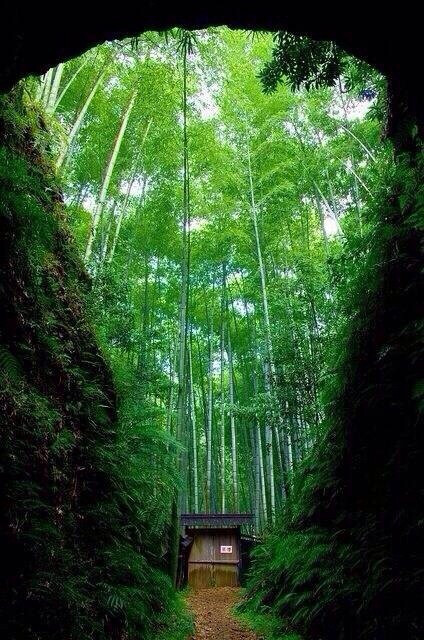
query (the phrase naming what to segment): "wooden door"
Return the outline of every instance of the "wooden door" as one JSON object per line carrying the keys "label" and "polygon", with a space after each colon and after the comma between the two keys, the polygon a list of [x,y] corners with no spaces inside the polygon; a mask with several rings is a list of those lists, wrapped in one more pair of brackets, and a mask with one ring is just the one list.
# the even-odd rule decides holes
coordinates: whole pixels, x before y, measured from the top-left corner
{"label": "wooden door", "polygon": [[190,532],[194,539],[189,558],[188,577],[188,584],[192,587],[198,589],[202,588],[226,586],[239,586],[239,537],[237,530],[200,530]]}

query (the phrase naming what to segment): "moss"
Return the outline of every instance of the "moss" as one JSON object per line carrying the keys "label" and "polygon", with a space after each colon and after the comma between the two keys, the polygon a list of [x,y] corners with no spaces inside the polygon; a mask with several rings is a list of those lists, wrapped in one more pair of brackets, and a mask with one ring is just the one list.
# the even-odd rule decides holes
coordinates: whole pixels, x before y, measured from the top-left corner
{"label": "moss", "polygon": [[421,584],[424,559],[422,543],[423,527],[422,511],[423,487],[421,470],[424,435],[422,428],[422,362],[423,358],[422,285],[423,155],[412,159],[408,156],[399,157],[389,206],[382,204],[376,213],[379,219],[371,239],[372,250],[349,303],[356,313],[351,314],[337,362],[338,378],[328,391],[326,433],[300,475],[295,498],[256,555],[245,608],[250,615],[268,614],[281,621],[288,620],[291,628],[307,639],[343,640],[406,637],[417,640],[421,637],[423,603]]}
{"label": "moss", "polygon": [[150,531],[144,522],[142,483],[132,473],[135,468],[123,428],[117,419],[115,390],[112,373],[99,348],[85,307],[89,282],[66,225],[66,215],[49,156],[49,139],[40,112],[23,102],[20,88],[0,101],[0,301],[0,406],[2,413],[0,441],[0,545],[4,556],[0,603],[0,626],[2,637],[31,640],[67,638],[71,640],[166,637],[180,612],[172,585],[161,569],[161,560],[148,553]]}

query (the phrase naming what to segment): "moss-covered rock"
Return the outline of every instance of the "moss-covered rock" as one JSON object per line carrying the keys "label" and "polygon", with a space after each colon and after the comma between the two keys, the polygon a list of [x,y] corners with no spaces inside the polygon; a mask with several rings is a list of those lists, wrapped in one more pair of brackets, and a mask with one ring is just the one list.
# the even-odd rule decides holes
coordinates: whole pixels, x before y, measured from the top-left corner
{"label": "moss-covered rock", "polygon": [[[49,156],[49,138],[41,113],[27,102],[20,88],[0,102],[0,406],[2,416],[0,442],[0,546],[2,554],[2,577],[0,601],[0,637],[27,640],[128,638],[181,637],[190,628],[162,565],[162,559],[151,552],[155,543],[143,509],[143,473],[134,440],[126,436],[117,418],[115,390],[111,371],[100,351],[85,307],[90,283],[67,229],[66,213]],[[137,436],[138,447],[144,447],[140,431]]]}
{"label": "moss-covered rock", "polygon": [[372,249],[350,302],[352,310],[337,364],[338,375],[329,390],[326,433],[301,473],[297,495],[263,545],[257,551],[245,607],[257,614],[267,613],[280,620],[280,633],[296,630],[309,640],[389,640],[402,637],[418,640],[422,637],[424,602],[422,575],[424,565],[423,540],[423,504],[422,455],[424,450],[423,407],[422,239],[424,194],[423,183],[423,156],[399,156],[389,204],[382,202],[376,212],[379,218],[371,239]]}

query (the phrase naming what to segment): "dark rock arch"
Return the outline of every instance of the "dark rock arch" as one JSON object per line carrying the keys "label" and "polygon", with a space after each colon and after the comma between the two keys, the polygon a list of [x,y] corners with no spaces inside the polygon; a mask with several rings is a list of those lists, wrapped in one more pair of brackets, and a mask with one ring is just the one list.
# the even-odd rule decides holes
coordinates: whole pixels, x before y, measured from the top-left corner
{"label": "dark rock arch", "polygon": [[[257,4],[236,2],[202,4],[181,3],[168,7],[166,2],[145,2],[141,9],[127,0],[122,0],[117,7],[88,12],[79,2],[71,4],[67,13],[45,14],[36,3],[26,6],[9,2],[3,13],[0,31],[0,90],[7,91],[21,78],[31,73],[40,74],[61,61],[68,59],[105,40],[137,35],[146,30],[160,30],[175,26],[197,28],[225,24],[234,28],[275,30],[284,29],[319,39],[333,40],[350,53],[367,61],[387,76],[390,90],[391,132],[399,151],[406,149],[412,150],[405,164],[404,173],[386,210],[381,210],[381,220],[390,224],[390,236],[380,254],[385,262],[376,278],[376,287],[362,308],[362,325],[357,336],[355,350],[366,356],[350,363],[353,384],[339,396],[340,419],[338,425],[344,441],[339,461],[344,470],[344,492],[339,501],[351,509],[353,527],[361,524],[358,514],[363,508],[369,487],[387,487],[386,492],[374,491],[374,501],[368,505],[372,516],[376,515],[380,520],[378,535],[388,531],[394,541],[384,547],[393,565],[404,569],[403,582],[393,591],[401,608],[406,584],[412,584],[413,569],[408,563],[412,558],[417,568],[423,552],[419,544],[418,514],[422,475],[420,471],[423,447],[423,432],[419,425],[418,397],[414,397],[414,383],[419,377],[418,325],[423,316],[418,281],[421,265],[419,243],[419,217],[423,210],[422,168],[418,163],[418,149],[415,132],[420,130],[424,121],[424,97],[420,86],[421,66],[420,22],[405,10],[402,15],[388,12],[374,17],[369,10],[356,5],[348,16],[327,6],[307,7],[302,3],[280,4],[266,0]],[[326,517],[331,530],[337,508],[328,511],[328,497],[317,497],[323,506],[321,520]],[[7,281],[17,277],[7,262],[1,275]],[[371,313],[366,303],[373,298],[380,298],[380,306]],[[55,393],[50,380],[42,378],[48,393]],[[9,235],[12,252],[16,250],[12,228]],[[402,520],[395,520],[402,504],[405,512]],[[111,414],[114,406],[113,390],[110,391]],[[105,370],[99,365],[100,374],[107,380]],[[95,345],[89,347],[98,359]],[[344,420],[344,413],[350,415],[350,421]],[[6,424],[12,432],[13,422]],[[67,243],[60,241],[60,250]],[[14,335],[9,335],[13,347]]]}
{"label": "dark rock arch", "polygon": [[128,0],[124,0],[117,6],[101,10],[80,2],[72,3],[65,14],[54,9],[42,11],[37,3],[25,4],[9,2],[3,12],[0,34],[0,56],[2,67],[0,73],[0,90],[9,90],[20,78],[32,73],[40,74],[60,62],[75,56],[105,40],[136,36],[145,30],[164,30],[172,27],[201,28],[220,25],[249,30],[286,30],[307,35],[316,40],[333,40],[350,53],[368,62],[387,76],[392,85],[396,101],[407,102],[409,111],[413,111],[415,117],[423,113],[423,98],[415,86],[420,57],[420,20],[412,20],[410,11],[376,13],[365,2],[355,6],[347,15],[329,3],[306,6],[301,3],[277,3],[271,0],[260,2],[183,2],[175,3],[145,1],[140,7]]}

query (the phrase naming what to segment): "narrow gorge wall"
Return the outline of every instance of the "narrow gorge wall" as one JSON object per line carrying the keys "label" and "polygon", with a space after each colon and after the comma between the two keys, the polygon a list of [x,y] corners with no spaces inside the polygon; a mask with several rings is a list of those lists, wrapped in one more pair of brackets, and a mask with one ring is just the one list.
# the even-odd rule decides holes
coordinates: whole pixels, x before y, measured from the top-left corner
{"label": "narrow gorge wall", "polygon": [[7,638],[69,637],[69,631],[102,624],[103,615],[95,588],[104,568],[104,553],[119,512],[113,502],[113,465],[106,462],[115,441],[115,395],[110,370],[101,355],[84,308],[84,299],[89,283],[68,234],[60,192],[48,161],[48,139],[42,118],[36,110],[23,106],[20,88],[0,101],[0,306],[2,310],[0,318],[0,407],[2,415],[0,446],[1,526],[2,578],[0,604],[0,627]]}

